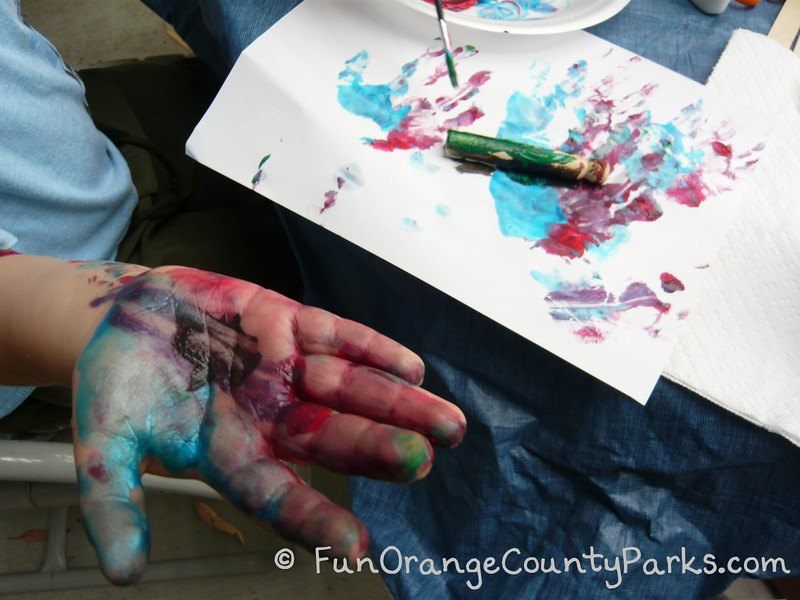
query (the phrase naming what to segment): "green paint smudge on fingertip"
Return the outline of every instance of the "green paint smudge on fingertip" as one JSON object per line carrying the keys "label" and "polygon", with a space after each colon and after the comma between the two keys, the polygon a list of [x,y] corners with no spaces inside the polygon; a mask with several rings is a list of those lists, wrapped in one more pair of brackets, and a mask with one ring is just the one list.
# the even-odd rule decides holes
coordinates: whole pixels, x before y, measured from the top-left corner
{"label": "green paint smudge on fingertip", "polygon": [[399,459],[398,464],[398,473],[403,481],[410,481],[420,479],[425,476],[429,472],[433,457],[428,444],[424,439],[417,434],[408,432],[396,435],[394,441],[397,451]]}

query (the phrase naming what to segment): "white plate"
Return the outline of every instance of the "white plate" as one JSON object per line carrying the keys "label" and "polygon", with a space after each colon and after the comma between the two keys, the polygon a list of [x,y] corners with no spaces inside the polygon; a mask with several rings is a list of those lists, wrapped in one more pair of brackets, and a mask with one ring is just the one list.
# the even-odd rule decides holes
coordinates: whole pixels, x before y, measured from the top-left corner
{"label": "white plate", "polygon": [[[534,35],[562,33],[586,28],[609,19],[618,13],[629,4],[630,0],[476,0],[474,5],[464,10],[446,10],[447,22],[473,28],[497,32]],[[432,3],[425,0],[396,0],[429,16],[435,16],[435,9]],[[451,5],[460,4],[469,5],[473,0],[450,0]]]}

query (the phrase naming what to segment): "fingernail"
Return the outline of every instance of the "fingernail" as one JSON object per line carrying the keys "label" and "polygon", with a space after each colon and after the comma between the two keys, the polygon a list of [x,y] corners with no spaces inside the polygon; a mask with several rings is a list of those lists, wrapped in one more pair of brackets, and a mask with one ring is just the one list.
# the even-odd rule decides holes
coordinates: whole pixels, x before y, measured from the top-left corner
{"label": "fingernail", "polygon": [[435,428],[431,431],[431,437],[433,442],[440,446],[449,447],[457,446],[462,440],[466,431],[466,422],[461,420],[455,421],[449,420],[444,422],[439,426]]}

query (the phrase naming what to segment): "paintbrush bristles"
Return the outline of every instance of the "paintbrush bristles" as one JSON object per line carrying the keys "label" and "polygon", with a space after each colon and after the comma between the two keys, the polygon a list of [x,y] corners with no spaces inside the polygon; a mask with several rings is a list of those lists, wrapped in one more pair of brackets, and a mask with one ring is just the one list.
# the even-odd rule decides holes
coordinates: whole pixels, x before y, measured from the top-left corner
{"label": "paintbrush bristles", "polygon": [[452,87],[457,88],[458,86],[458,78],[455,65],[455,61],[453,56],[451,52],[446,51],[445,56],[448,72],[449,77]]}
{"label": "paintbrush bristles", "polygon": [[450,82],[454,88],[458,88],[458,80],[455,62],[447,24],[445,19],[443,6],[441,0],[435,0],[436,9],[439,26],[445,52],[445,58]]}
{"label": "paintbrush bristles", "polygon": [[536,175],[554,177],[574,181],[585,181],[600,185],[606,182],[611,167],[605,161],[588,159],[564,152],[497,138],[493,138],[454,130],[449,130],[444,150],[445,155],[451,158],[484,164],[500,169]]}

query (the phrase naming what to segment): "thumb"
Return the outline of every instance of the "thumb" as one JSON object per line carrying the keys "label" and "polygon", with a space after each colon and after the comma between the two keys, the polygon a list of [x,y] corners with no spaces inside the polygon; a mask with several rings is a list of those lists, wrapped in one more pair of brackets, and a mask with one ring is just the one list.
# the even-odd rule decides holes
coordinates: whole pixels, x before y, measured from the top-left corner
{"label": "thumb", "polygon": [[144,572],[149,554],[150,537],[144,502],[144,492],[139,471],[140,457],[135,439],[128,439],[97,434],[86,439],[77,439],[75,448],[81,512],[88,537],[97,554],[102,572],[115,585],[125,585],[133,583],[139,579]]}
{"label": "thumb", "polygon": [[135,389],[135,382],[125,380],[126,354],[117,349],[130,347],[130,341],[114,337],[114,330],[106,328],[97,334],[82,356],[73,377],[73,423],[76,465],[81,511],[87,535],[97,554],[102,572],[113,584],[124,585],[137,581],[144,572],[149,554],[150,538],[144,503],[144,496],[139,469],[142,455],[132,422],[129,397],[120,397],[126,390]]}

